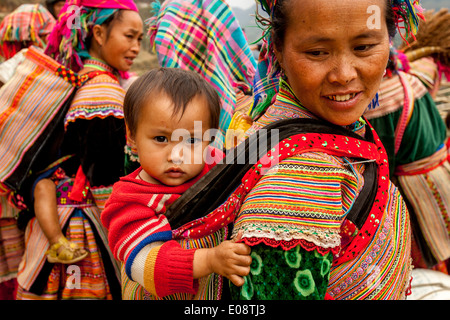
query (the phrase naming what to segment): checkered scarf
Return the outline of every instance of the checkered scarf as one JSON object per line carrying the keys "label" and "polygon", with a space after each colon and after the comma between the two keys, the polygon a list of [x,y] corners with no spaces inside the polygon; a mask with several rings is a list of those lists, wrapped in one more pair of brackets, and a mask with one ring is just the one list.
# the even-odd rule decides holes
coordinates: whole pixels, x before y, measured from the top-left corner
{"label": "checkered scarf", "polygon": [[46,44],[45,38],[52,30],[56,21],[54,18],[46,8],[39,4],[24,4],[5,17],[0,25],[0,55],[8,59],[23,48],[33,45],[44,48]]}

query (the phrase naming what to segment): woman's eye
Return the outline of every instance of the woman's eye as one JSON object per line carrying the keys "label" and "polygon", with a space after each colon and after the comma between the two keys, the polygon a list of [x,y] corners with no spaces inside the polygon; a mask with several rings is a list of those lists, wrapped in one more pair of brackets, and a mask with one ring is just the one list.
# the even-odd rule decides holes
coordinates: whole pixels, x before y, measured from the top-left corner
{"label": "woman's eye", "polygon": [[154,137],[154,140],[159,143],[164,143],[168,141],[166,137],[162,136],[158,136]]}
{"label": "woman's eye", "polygon": [[311,51],[308,51],[307,54],[315,57],[323,56],[327,54],[325,51],[315,50]]}
{"label": "woman's eye", "polygon": [[369,44],[367,45],[360,45],[355,47],[355,50],[358,51],[366,51],[370,49],[376,45],[372,44]]}

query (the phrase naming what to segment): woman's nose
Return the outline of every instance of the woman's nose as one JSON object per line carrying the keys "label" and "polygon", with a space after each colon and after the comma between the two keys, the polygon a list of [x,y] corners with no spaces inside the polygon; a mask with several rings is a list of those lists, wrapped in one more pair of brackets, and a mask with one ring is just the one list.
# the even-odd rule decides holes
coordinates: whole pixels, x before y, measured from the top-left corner
{"label": "woman's nose", "polygon": [[342,86],[346,86],[348,84],[353,80],[356,79],[358,74],[356,68],[352,59],[347,57],[338,57],[334,63],[329,73],[328,78],[331,83],[338,84]]}
{"label": "woman's nose", "polygon": [[131,46],[131,51],[136,54],[139,54],[141,45],[141,42],[139,40],[135,40],[133,43],[132,48]]}

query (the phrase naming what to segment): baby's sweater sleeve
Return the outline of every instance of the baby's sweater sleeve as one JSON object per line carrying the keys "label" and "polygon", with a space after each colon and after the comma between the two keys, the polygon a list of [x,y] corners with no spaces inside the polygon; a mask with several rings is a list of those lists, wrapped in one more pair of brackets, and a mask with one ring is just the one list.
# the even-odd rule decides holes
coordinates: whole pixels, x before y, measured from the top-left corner
{"label": "baby's sweater sleeve", "polygon": [[130,279],[139,283],[150,293],[160,298],[177,293],[184,293],[195,294],[198,288],[198,281],[193,279],[193,261],[195,249],[183,249],[178,242],[173,240],[165,242],[157,242],[148,245],[139,251],[131,265],[131,274]]}
{"label": "baby's sweater sleeve", "polygon": [[112,196],[108,201],[101,215],[102,222],[108,230],[109,245],[115,258],[124,263],[126,275],[133,281],[137,282],[154,295],[161,297],[178,292],[195,294],[198,282],[193,280],[193,260],[195,249],[183,249],[178,242],[172,240],[172,232],[166,217],[162,214],[156,214],[154,209],[144,204],[140,201],[134,201],[130,199],[126,201],[118,201]]}

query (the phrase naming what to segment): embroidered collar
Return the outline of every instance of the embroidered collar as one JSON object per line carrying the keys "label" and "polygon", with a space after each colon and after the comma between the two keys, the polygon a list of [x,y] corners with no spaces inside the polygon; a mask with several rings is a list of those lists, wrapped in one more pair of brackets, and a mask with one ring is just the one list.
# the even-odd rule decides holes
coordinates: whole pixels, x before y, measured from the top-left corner
{"label": "embroidered collar", "polygon": [[84,67],[87,67],[95,69],[101,71],[105,71],[109,72],[113,74],[117,74],[117,70],[107,64],[107,63],[102,60],[91,57],[84,61]]}

